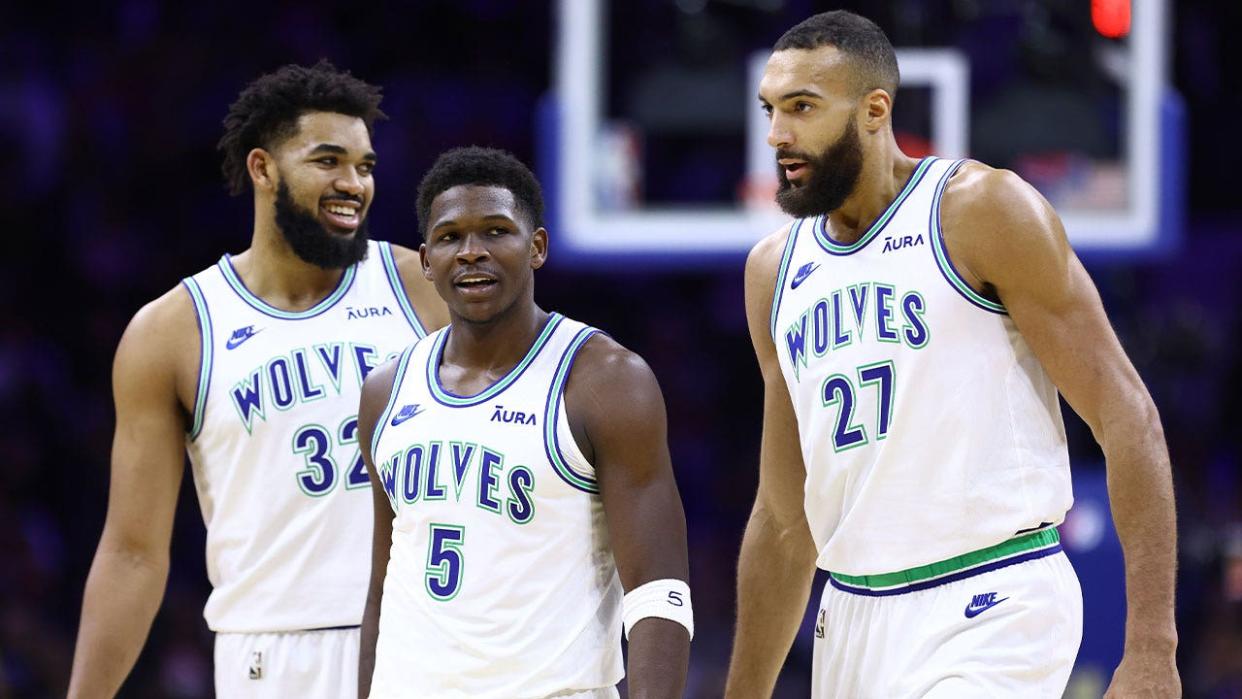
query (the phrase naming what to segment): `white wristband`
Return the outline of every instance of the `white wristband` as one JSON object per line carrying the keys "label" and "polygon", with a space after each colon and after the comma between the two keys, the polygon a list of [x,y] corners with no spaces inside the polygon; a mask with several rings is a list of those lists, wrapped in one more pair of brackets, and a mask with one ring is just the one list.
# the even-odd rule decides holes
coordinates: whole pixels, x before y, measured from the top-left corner
{"label": "white wristband", "polygon": [[625,594],[622,603],[622,615],[625,634],[627,641],[632,627],[643,618],[652,617],[664,618],[680,624],[687,629],[692,640],[694,633],[694,625],[689,586],[684,581],[673,579],[662,579],[646,583]]}

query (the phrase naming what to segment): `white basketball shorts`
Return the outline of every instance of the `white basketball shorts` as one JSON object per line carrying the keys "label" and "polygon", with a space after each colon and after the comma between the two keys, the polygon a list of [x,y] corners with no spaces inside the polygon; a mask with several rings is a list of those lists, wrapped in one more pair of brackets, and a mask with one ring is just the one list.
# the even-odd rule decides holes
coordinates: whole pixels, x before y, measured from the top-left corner
{"label": "white basketball shorts", "polygon": [[357,696],[360,628],[350,628],[271,633],[217,633],[214,652],[216,696],[232,699],[337,699]]}
{"label": "white basketball shorts", "polygon": [[882,576],[831,576],[824,589],[815,629],[812,695],[816,698],[896,698],[913,697],[947,699],[1062,696],[1082,638],[1082,596],[1078,580],[1060,545],[1055,530],[1046,530],[1017,550],[991,558],[979,551],[947,562]]}

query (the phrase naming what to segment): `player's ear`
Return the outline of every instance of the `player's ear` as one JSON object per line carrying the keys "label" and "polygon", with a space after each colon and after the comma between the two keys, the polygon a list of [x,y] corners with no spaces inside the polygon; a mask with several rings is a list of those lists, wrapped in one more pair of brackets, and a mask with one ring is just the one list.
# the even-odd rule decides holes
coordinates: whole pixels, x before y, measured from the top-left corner
{"label": "player's ear", "polygon": [[891,120],[892,96],[885,89],[877,88],[868,92],[863,98],[863,107],[862,122],[865,129],[871,132],[877,131],[884,127]]}
{"label": "player's ear", "polygon": [[274,191],[277,187],[276,170],[274,161],[269,153],[261,148],[254,148],[247,154],[246,164],[249,175],[256,190]]}
{"label": "player's ear", "polygon": [[532,233],[530,250],[531,256],[531,269],[540,269],[545,263],[547,258],[548,240],[548,233],[545,228],[539,227]]}
{"label": "player's ear", "polygon": [[429,281],[434,281],[434,279],[429,262],[427,252],[427,247],[425,243],[422,243],[419,248],[420,263],[422,268],[424,278]]}

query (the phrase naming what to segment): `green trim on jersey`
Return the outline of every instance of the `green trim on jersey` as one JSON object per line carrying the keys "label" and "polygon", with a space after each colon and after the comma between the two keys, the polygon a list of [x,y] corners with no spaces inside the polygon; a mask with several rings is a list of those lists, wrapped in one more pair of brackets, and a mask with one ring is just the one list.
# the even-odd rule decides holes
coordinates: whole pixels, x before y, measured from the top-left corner
{"label": "green trim on jersey", "polygon": [[1006,306],[981,296],[962,277],[949,258],[943,238],[940,221],[940,205],[942,196],[948,181],[965,160],[959,160],[950,166],[937,185],[933,198],[931,219],[932,227],[930,238],[937,264],[946,280],[962,295],[969,301],[982,308],[996,313],[1007,314]]}
{"label": "green trim on jersey", "polygon": [[1055,526],[1013,538],[996,545],[930,564],[892,573],[857,576],[834,573],[829,573],[833,579],[843,584],[875,590],[899,587],[935,579],[1016,555],[1057,545],[1060,541],[1059,533]]}
{"label": "green trim on jersey", "polygon": [[356,263],[347,267],[333,292],[310,308],[302,311],[288,311],[272,306],[253,294],[244,284],[233,269],[229,256],[225,255],[219,261],[217,265],[228,284],[243,301],[259,312],[283,320],[298,320],[316,316],[335,305],[349,290],[355,278],[357,269]]}
{"label": "green trim on jersey", "polygon": [[213,361],[213,329],[205,298],[197,282],[192,278],[185,278],[183,282],[191,296],[200,327],[201,343],[200,368],[192,424],[188,434],[188,439],[193,442],[202,430],[205,408]]}
{"label": "green trim on jersey", "polygon": [[438,333],[429,352],[426,371],[427,384],[434,398],[441,403],[450,407],[470,407],[489,400],[503,391],[521,376],[546,344],[564,317],[554,311],[549,316],[543,329],[522,360],[501,379],[485,390],[473,396],[458,396],[450,394],[441,388],[438,377],[438,368],[449,333],[448,326]]}
{"label": "green trim on jersey", "polygon": [[813,231],[818,242],[829,252],[835,254],[849,254],[867,245],[887,224],[907,198],[916,188],[936,158],[928,157],[921,160],[909,177],[903,188],[880,217],[874,221],[865,234],[856,241],[847,245],[836,242],[825,232],[827,217],[823,218],[822,225],[814,225]]}
{"label": "green trim on jersey", "polygon": [[[770,315],[770,333],[776,340],[777,332],[776,328],[777,318],[789,265],[796,242],[797,236],[804,219],[798,219],[791,226],[778,271],[773,296],[773,300]],[[816,225],[813,220],[812,226]]]}
{"label": "green trim on jersey", "polygon": [[564,481],[572,486],[592,494],[600,494],[597,480],[573,470],[564,460],[558,448],[557,429],[557,416],[563,400],[563,392],[575,357],[582,345],[599,331],[591,327],[584,327],[576,336],[565,351],[556,370],[549,392],[549,399],[544,414],[544,437],[547,455],[554,468]]}
{"label": "green trim on jersey", "polygon": [[379,250],[381,259],[390,285],[397,300],[398,304],[407,320],[413,328],[418,338],[423,338],[428,334],[412,306],[407,295],[392,253],[390,244],[386,242],[380,242],[377,246]]}
{"label": "green trim on jersey", "polygon": [[411,356],[416,345],[412,344],[405,349],[398,360],[392,388],[386,405],[381,413],[373,431],[370,448],[373,463],[378,465],[381,461],[377,450],[383,430],[390,417],[397,400]]}

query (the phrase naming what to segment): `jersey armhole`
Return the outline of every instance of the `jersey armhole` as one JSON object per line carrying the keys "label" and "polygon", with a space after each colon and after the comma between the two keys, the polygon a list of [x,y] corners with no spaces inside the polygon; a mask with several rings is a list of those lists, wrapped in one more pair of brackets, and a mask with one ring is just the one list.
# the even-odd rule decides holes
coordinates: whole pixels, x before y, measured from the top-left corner
{"label": "jersey armhole", "polygon": [[201,432],[213,363],[213,328],[210,315],[206,301],[198,284],[192,277],[186,277],[182,282],[191,297],[200,334],[200,355],[198,380],[190,429],[187,434],[189,441],[194,441]]}
{"label": "jersey armhole", "polygon": [[[564,389],[579,351],[586,341],[596,334],[603,334],[597,328],[585,327],[577,333],[558,362],[550,388],[543,417],[544,441],[545,451],[552,466],[560,478],[571,487],[590,494],[599,494],[599,486],[593,473],[583,472],[582,467],[589,466],[575,443],[572,443],[572,435],[568,435],[571,443],[563,448],[560,439],[559,421],[562,415],[562,407],[564,403]],[[579,468],[575,468],[574,462],[579,462]]]}
{"label": "jersey armhole", "polygon": [[387,403],[373,429],[370,449],[373,463],[378,465],[378,448],[384,427],[388,421],[401,389],[410,358],[416,345],[411,343],[399,357],[396,370]]}
{"label": "jersey armhole", "polygon": [[793,223],[784,249],[776,278],[770,315],[770,333],[775,341],[777,334],[776,328],[778,313],[789,265],[796,242],[797,236],[804,219],[798,219]]}
{"label": "jersey armhole", "polygon": [[1004,305],[987,299],[975,291],[956,268],[950,258],[943,236],[940,219],[940,209],[942,196],[950,177],[968,160],[962,159],[952,164],[938,182],[930,209],[929,228],[931,232],[931,246],[938,269],[947,282],[964,298],[973,305],[983,310],[998,314],[1007,315],[1007,310]]}
{"label": "jersey armhole", "polygon": [[406,320],[420,339],[427,335],[426,328],[420,320],[407,295],[392,252],[390,243],[381,241],[377,245],[390,288]]}

